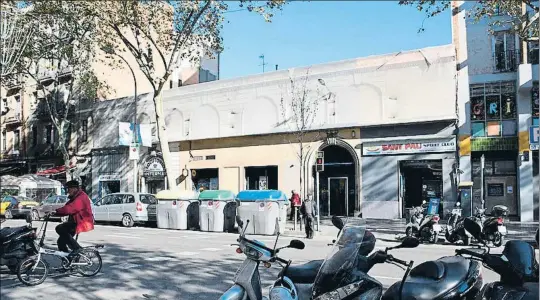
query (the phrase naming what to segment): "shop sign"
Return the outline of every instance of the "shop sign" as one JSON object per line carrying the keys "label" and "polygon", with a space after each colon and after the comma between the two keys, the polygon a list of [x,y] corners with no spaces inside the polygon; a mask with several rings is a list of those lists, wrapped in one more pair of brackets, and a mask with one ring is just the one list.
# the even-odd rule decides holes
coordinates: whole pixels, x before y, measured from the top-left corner
{"label": "shop sign", "polygon": [[529,133],[530,149],[533,150],[538,150],[540,135],[540,127],[538,126],[531,126],[530,129]]}
{"label": "shop sign", "polygon": [[143,172],[143,176],[146,177],[165,177],[166,175],[165,169],[164,162],[162,158],[157,156],[153,156],[148,159],[145,163]]}
{"label": "shop sign", "polygon": [[109,174],[107,175],[99,175],[99,181],[113,181],[120,180],[120,176],[115,174]]}
{"label": "shop sign", "polygon": [[411,141],[383,143],[364,143],[362,146],[362,156],[386,155],[423,153],[429,153],[452,152],[456,151],[456,142],[454,137],[450,139],[427,140],[417,141]]}

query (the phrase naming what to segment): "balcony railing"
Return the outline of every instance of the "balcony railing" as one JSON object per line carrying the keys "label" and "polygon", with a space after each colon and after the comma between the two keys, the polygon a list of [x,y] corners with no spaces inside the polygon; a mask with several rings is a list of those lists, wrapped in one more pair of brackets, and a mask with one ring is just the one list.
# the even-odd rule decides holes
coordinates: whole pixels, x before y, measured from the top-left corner
{"label": "balcony railing", "polygon": [[499,51],[495,53],[493,57],[494,63],[494,72],[512,72],[517,71],[520,61],[520,52],[516,50],[511,50],[507,51]]}
{"label": "balcony railing", "polygon": [[2,119],[2,123],[7,124],[12,124],[21,122],[21,113],[10,113],[8,112]]}

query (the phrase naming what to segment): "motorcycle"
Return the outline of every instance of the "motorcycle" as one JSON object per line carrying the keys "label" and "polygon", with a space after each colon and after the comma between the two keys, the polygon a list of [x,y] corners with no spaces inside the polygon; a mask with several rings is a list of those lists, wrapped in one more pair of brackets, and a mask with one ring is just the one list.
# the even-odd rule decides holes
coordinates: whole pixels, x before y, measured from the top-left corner
{"label": "motorcycle", "polygon": [[[357,268],[357,260],[361,258],[356,247],[345,246],[341,248],[337,247],[342,239],[341,236],[334,248],[333,252],[326,258],[313,284],[304,288],[300,287],[284,275],[287,265],[280,273],[277,280],[272,286],[270,292],[270,300],[279,299],[296,300],[313,299],[317,300],[338,299],[346,300],[359,299],[381,299],[385,300],[412,299],[422,300],[426,299],[469,299],[479,291],[482,285],[480,264],[460,257],[449,257],[430,262],[424,263],[413,268],[414,261],[407,262],[394,257],[387,252],[391,250],[403,248],[413,248],[419,245],[419,240],[413,237],[406,237],[400,245],[370,254],[368,260],[369,268],[364,271]],[[396,283],[383,294],[383,285],[378,281],[370,276],[368,272],[374,265],[380,263],[388,263],[401,266],[406,270],[402,281]],[[360,240],[365,232],[365,225],[358,221],[349,219],[345,227],[349,234]]]}
{"label": "motorcycle", "polygon": [[[500,247],[504,242],[504,238],[507,234],[507,230],[504,224],[504,218],[508,213],[508,207],[501,205],[497,205],[493,207],[491,214],[492,216],[489,217],[485,215],[486,209],[482,208],[475,207],[475,213],[473,217],[468,217],[470,218],[478,223],[481,227],[481,235],[478,237],[483,241],[491,242],[495,247]],[[482,206],[484,206],[484,201],[482,201]]]}
{"label": "motorcycle", "polygon": [[436,244],[438,240],[438,236],[441,231],[441,227],[438,223],[441,218],[437,215],[430,215],[424,212],[424,210],[427,210],[426,201],[423,201],[423,205],[419,207],[414,208],[411,212],[411,217],[409,222],[406,226],[406,230],[405,232],[407,237],[415,237],[423,241],[426,240],[432,244]]}
{"label": "motorcycle", "polygon": [[445,236],[446,240],[450,243],[455,243],[461,240],[465,246],[469,246],[471,236],[465,229],[463,224],[464,220],[462,216],[462,210],[460,206],[460,202],[457,202],[451,212],[451,214],[445,230]]}
{"label": "motorcycle", "polygon": [[37,234],[36,233],[37,228],[32,228],[31,221],[28,221],[28,215],[27,217],[27,225],[13,228],[7,227],[0,229],[0,266],[3,265],[7,266],[12,273],[15,273],[19,262],[28,257],[37,254],[35,250],[34,243]]}
{"label": "motorcycle", "polygon": [[[502,300],[506,299],[519,300],[532,300],[540,299],[539,286],[539,273],[538,262],[536,261],[534,248],[527,242],[517,240],[513,240],[506,243],[502,254],[491,254],[489,248],[485,242],[477,248],[469,249],[459,249],[455,252],[460,255],[468,255],[470,259],[482,262],[484,266],[492,270],[500,275],[500,281],[486,284],[479,293],[476,299],[481,300]],[[482,230],[481,225],[471,219],[465,219],[465,226],[472,235],[479,240],[481,240]]]}

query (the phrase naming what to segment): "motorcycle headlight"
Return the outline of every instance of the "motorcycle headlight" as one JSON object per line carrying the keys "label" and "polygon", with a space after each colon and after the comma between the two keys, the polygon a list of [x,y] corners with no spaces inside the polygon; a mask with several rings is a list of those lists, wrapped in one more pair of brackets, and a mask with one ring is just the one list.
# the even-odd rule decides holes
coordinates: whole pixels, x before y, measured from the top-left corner
{"label": "motorcycle headlight", "polygon": [[255,249],[250,247],[246,247],[244,251],[245,255],[253,259],[259,259],[262,255],[262,253]]}

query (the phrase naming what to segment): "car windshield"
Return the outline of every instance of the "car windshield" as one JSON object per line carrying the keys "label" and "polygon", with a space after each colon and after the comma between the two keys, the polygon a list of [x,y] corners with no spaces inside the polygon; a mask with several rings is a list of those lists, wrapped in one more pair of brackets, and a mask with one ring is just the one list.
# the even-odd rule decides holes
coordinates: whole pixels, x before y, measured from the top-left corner
{"label": "car windshield", "polygon": [[345,224],[331,250],[325,259],[316,277],[313,291],[315,296],[321,295],[333,289],[349,284],[350,275],[356,267],[360,249],[357,245],[362,243],[366,229],[366,225],[364,220],[360,218],[346,218]]}
{"label": "car windshield", "polygon": [[156,204],[157,202],[157,198],[155,198],[155,196],[148,194],[142,194],[144,195],[140,195],[140,201],[145,204]]}

